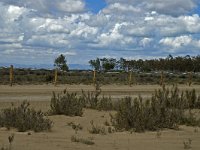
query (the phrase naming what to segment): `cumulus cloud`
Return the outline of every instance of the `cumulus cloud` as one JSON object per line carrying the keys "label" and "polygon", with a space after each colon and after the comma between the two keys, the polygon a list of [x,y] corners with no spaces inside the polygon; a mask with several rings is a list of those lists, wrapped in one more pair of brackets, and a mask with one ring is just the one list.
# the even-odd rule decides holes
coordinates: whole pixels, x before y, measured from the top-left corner
{"label": "cumulus cloud", "polygon": [[38,14],[48,16],[59,16],[64,14],[62,13],[79,13],[84,11],[85,9],[85,4],[83,0],[57,0],[53,1],[49,0],[17,0],[19,1],[13,0],[1,0],[4,4],[11,5],[19,6],[20,7],[24,7],[28,9],[35,10]]}
{"label": "cumulus cloud", "polygon": [[180,50],[180,49],[185,47],[189,48],[193,48],[194,50],[194,48],[199,49],[200,47],[200,40],[196,39],[195,39],[190,35],[182,35],[184,36],[174,37],[168,37],[161,39],[159,43],[172,48],[171,50],[173,51],[176,50]]}
{"label": "cumulus cloud", "polygon": [[123,4],[127,4],[141,8],[145,9],[147,11],[157,11],[158,13],[174,15],[176,16],[178,15],[187,13],[198,6],[197,5],[199,2],[196,0],[161,0],[105,0],[108,2],[106,3],[112,4],[119,3]]}
{"label": "cumulus cloud", "polygon": [[[67,55],[72,63],[87,63],[89,59],[101,56],[126,57],[144,58],[156,56],[165,56],[170,53],[174,54],[187,53],[199,54],[198,50],[200,47],[199,33],[200,35],[200,18],[198,14],[192,14],[191,11],[197,7],[199,1],[193,0],[179,0],[175,1],[169,0],[107,0],[107,6],[97,13],[86,12],[85,3],[83,0],[58,0],[54,1],[44,0],[31,0],[27,1],[23,0],[18,1],[10,0],[2,0],[0,4],[0,57],[1,61],[6,61],[11,58],[17,61],[25,60],[36,63],[44,63],[53,62],[53,59],[60,53]],[[31,60],[28,60],[28,56],[31,56]],[[45,56],[47,59],[43,59]]]}

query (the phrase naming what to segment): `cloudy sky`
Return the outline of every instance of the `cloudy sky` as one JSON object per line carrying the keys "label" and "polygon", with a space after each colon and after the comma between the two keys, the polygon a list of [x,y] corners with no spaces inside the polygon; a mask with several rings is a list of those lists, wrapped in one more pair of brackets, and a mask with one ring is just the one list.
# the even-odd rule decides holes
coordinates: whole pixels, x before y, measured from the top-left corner
{"label": "cloudy sky", "polygon": [[199,0],[104,0],[16,0],[0,0],[0,63],[36,64],[52,64],[54,59],[60,54],[65,54],[69,63],[74,64],[87,64],[88,60],[98,57],[111,57],[118,58],[123,57],[128,59],[137,58],[149,59],[148,58],[164,57],[170,54],[175,56],[182,55],[196,55],[200,54],[200,4]]}

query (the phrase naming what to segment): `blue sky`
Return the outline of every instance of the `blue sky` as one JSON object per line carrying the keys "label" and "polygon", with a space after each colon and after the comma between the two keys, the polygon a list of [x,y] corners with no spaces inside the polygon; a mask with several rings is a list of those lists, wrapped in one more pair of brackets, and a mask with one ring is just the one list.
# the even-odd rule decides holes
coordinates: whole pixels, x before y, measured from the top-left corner
{"label": "blue sky", "polygon": [[13,63],[30,65],[39,64],[52,64],[55,58],[62,53],[67,57],[68,63],[73,64],[88,64],[88,60],[97,58],[108,57],[118,58],[123,57],[127,59],[148,59],[152,58],[165,57],[171,53],[173,56],[196,55],[200,54],[200,2],[196,0],[124,0],[56,0],[52,1],[46,0],[0,0],[0,63]]}
{"label": "blue sky", "polygon": [[102,9],[106,7],[106,2],[103,0],[86,0],[86,6],[88,10],[94,12],[92,13],[97,13]]}

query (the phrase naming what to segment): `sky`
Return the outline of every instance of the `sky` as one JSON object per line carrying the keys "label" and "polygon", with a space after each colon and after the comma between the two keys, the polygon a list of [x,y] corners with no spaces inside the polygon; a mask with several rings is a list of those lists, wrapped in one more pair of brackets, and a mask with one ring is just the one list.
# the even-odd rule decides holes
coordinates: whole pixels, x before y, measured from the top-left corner
{"label": "sky", "polygon": [[0,63],[11,63],[31,65],[38,64],[53,64],[54,59],[60,54],[64,54],[69,64],[88,64],[88,61],[97,57],[118,58],[122,57],[129,59],[147,59],[165,57],[170,54],[174,56],[196,55],[200,54],[200,0],[53,0],[0,0]]}

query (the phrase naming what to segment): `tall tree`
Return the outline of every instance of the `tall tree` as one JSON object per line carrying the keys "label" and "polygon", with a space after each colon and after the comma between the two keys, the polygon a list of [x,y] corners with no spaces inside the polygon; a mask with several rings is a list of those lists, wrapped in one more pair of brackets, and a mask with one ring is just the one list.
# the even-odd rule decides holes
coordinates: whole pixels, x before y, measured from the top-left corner
{"label": "tall tree", "polygon": [[101,69],[101,65],[100,60],[99,58],[96,58],[96,60],[90,60],[89,63],[92,68],[98,71]]}
{"label": "tall tree", "polygon": [[68,69],[67,61],[64,55],[62,54],[60,55],[56,58],[54,62],[54,66],[61,70],[62,71],[68,71],[69,67]]}
{"label": "tall tree", "polygon": [[124,71],[126,71],[126,59],[122,58],[120,58],[120,60],[118,62],[119,68]]}
{"label": "tall tree", "polygon": [[116,64],[116,59],[110,58],[111,59],[106,58],[102,58],[104,59],[101,59],[102,63],[102,67],[104,71],[114,70],[113,69],[115,68]]}

